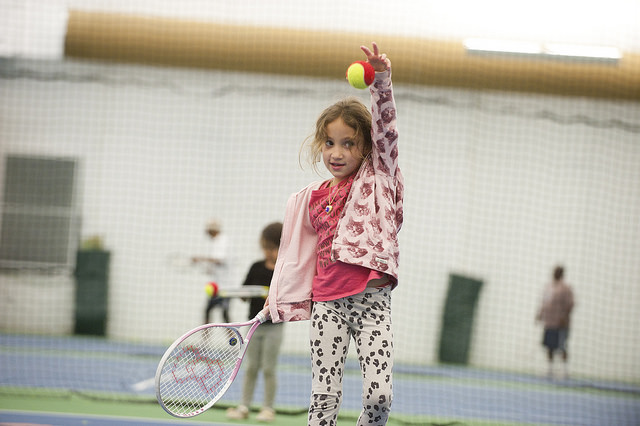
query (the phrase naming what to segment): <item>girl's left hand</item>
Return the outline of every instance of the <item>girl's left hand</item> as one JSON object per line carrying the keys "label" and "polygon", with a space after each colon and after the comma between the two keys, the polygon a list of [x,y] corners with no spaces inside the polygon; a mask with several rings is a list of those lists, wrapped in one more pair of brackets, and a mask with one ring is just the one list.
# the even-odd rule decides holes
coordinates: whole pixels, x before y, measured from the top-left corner
{"label": "girl's left hand", "polygon": [[391,64],[389,59],[387,58],[386,54],[380,54],[377,44],[374,42],[372,42],[373,52],[365,46],[361,46],[361,50],[367,55],[367,60],[373,67],[376,72],[382,72],[387,70],[391,68]]}

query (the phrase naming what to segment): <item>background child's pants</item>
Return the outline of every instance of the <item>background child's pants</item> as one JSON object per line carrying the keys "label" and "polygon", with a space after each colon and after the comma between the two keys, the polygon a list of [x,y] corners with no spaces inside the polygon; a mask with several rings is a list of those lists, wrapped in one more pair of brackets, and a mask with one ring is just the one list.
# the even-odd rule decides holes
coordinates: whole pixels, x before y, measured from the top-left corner
{"label": "background child's pants", "polygon": [[283,338],[283,323],[273,324],[269,323],[258,327],[255,332],[247,349],[245,357],[245,374],[243,383],[242,398],[242,404],[250,408],[253,399],[254,391],[259,371],[262,370],[264,381],[264,400],[262,406],[264,408],[273,408],[276,394],[277,382],[276,371],[280,349]]}

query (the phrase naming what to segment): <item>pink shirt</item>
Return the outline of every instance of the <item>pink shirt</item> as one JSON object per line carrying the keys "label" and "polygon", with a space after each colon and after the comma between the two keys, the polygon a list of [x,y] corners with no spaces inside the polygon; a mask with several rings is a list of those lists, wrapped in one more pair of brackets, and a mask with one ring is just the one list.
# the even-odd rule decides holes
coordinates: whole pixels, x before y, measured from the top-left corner
{"label": "pink shirt", "polygon": [[312,301],[329,301],[360,293],[365,289],[368,282],[373,279],[382,278],[385,274],[363,266],[349,264],[334,260],[331,255],[331,248],[338,222],[344,208],[347,197],[351,189],[354,176],[334,187],[328,187],[330,181],[325,182],[319,189],[312,191],[309,204],[309,214],[311,223],[318,236],[316,250],[317,254],[316,271],[312,285]]}

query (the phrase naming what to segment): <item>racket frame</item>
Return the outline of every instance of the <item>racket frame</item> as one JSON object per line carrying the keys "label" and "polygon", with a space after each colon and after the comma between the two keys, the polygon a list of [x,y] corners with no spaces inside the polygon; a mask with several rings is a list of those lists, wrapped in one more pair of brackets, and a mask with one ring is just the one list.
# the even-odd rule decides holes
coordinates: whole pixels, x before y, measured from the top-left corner
{"label": "racket frame", "polygon": [[[246,322],[228,323],[211,323],[202,325],[190,330],[174,341],[164,353],[158,365],[155,376],[155,384],[156,398],[163,409],[169,414],[175,417],[182,418],[189,418],[201,414],[210,408],[222,397],[233,382],[238,373],[251,338],[257,327],[268,319],[264,312],[260,312],[251,320]],[[222,385],[209,402],[199,409],[186,413],[180,413],[172,412],[170,408],[166,406],[162,399],[161,390],[162,375],[166,362],[171,356],[173,352],[181,343],[194,334],[213,327],[231,328],[239,338],[241,347],[236,359],[234,369],[224,385]],[[238,328],[251,326],[245,337],[238,331]]]}
{"label": "racket frame", "polygon": [[243,286],[241,287],[225,289],[220,289],[218,295],[215,297],[226,298],[267,298],[269,286]]}

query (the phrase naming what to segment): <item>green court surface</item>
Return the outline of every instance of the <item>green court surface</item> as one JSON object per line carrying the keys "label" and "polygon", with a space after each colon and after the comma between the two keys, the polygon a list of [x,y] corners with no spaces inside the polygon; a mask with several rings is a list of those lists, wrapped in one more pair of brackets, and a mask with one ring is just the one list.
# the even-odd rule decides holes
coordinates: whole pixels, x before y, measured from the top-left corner
{"label": "green court surface", "polygon": [[[49,413],[72,413],[77,415],[98,416],[126,418],[157,419],[163,424],[198,423],[206,423],[214,425],[228,425],[232,424],[245,425],[265,425],[255,420],[256,411],[252,411],[249,420],[227,420],[225,414],[225,406],[213,408],[202,414],[191,419],[177,419],[170,416],[156,403],[151,401],[146,401],[135,403],[129,401],[123,402],[104,401],[71,394],[57,397],[37,395],[29,396],[0,393],[0,422],[3,421],[3,410],[27,412],[24,421],[28,421],[28,412]],[[530,425],[530,423],[523,423],[475,421],[461,421],[451,418],[436,418],[414,417],[392,414],[388,426],[444,425],[494,426],[519,426]],[[300,426],[306,424],[306,412],[281,410],[272,424],[280,426]],[[345,412],[340,415],[339,422],[346,425],[356,423],[357,413],[353,412]]]}

